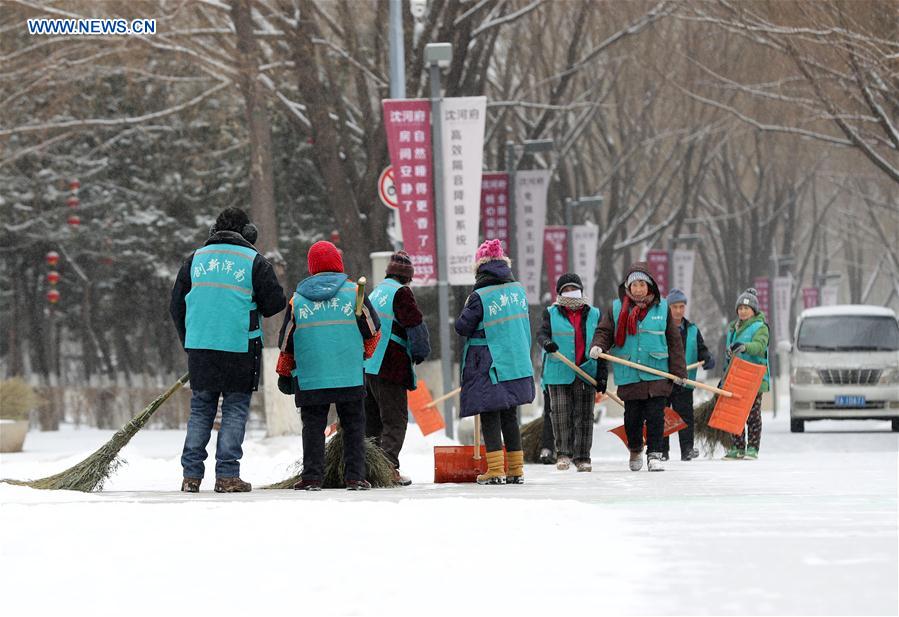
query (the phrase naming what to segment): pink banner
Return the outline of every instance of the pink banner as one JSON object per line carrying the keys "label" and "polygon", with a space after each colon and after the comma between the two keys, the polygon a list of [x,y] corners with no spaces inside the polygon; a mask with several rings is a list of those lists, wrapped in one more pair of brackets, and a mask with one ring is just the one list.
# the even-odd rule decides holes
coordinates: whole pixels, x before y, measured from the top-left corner
{"label": "pink banner", "polygon": [[383,100],[385,127],[389,154],[394,172],[394,179],[405,252],[409,254],[415,269],[414,285],[429,286],[436,284],[437,271],[435,221],[433,203],[433,180],[430,114],[430,101],[422,99],[404,100]]}
{"label": "pink banner", "polygon": [[655,249],[647,252],[647,261],[649,270],[659,289],[659,293],[663,297],[667,296],[669,287],[669,253],[665,250]]}
{"label": "pink banner", "polygon": [[819,306],[819,289],[816,287],[803,287],[802,293],[804,308],[811,308]]}
{"label": "pink banner", "polygon": [[483,172],[481,186],[481,231],[483,240],[497,239],[501,241],[504,251],[508,252],[509,222],[508,200],[509,196],[508,174],[504,172]]}
{"label": "pink banner", "polygon": [[568,270],[568,229],[564,226],[546,226],[544,230],[544,258],[546,266],[547,280],[547,292],[554,298],[558,278]]}
{"label": "pink banner", "polygon": [[766,277],[757,277],[754,282],[755,288],[758,292],[759,306],[760,310],[766,314],[770,318],[770,280]]}

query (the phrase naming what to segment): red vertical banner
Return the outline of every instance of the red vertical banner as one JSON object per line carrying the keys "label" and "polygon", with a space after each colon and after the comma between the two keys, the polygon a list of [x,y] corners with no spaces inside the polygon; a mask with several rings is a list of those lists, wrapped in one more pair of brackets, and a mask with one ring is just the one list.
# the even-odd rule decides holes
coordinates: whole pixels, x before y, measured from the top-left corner
{"label": "red vertical banner", "polygon": [[670,268],[668,251],[664,250],[655,249],[647,252],[647,258],[648,267],[652,277],[658,286],[660,295],[663,297],[667,296],[669,287],[669,276]]}
{"label": "red vertical banner", "polygon": [[804,308],[811,308],[819,306],[819,289],[816,287],[803,287],[802,293]]}
{"label": "red vertical banner", "polygon": [[384,120],[389,154],[394,172],[394,179],[405,252],[409,254],[415,269],[414,286],[435,286],[437,273],[435,220],[433,201],[433,179],[430,110],[430,102],[425,99],[383,100]]}
{"label": "red vertical banner", "polygon": [[760,310],[770,319],[770,280],[766,277],[757,277],[754,281],[755,288],[758,292],[759,306]]}
{"label": "red vertical banner", "polygon": [[568,270],[568,229],[564,226],[546,226],[544,230],[544,255],[547,277],[547,292],[554,297],[558,278]]}
{"label": "red vertical banner", "polygon": [[481,231],[483,240],[494,239],[499,239],[506,253],[509,249],[508,243],[509,233],[509,208],[508,204],[509,196],[508,174],[504,172],[484,172],[482,175],[481,190]]}

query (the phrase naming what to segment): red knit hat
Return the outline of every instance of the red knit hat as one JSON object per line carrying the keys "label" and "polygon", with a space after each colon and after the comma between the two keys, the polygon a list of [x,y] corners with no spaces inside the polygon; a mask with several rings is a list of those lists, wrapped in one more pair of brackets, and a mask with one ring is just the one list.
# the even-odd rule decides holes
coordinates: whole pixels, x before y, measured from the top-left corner
{"label": "red knit hat", "polygon": [[318,241],[311,246],[308,252],[308,270],[312,275],[324,272],[344,272],[344,266],[340,252],[335,245],[327,241]]}

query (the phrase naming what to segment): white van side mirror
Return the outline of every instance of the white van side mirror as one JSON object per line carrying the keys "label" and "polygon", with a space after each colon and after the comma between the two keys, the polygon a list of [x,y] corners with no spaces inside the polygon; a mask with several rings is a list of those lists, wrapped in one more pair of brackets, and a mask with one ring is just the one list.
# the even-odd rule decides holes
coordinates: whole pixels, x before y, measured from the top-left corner
{"label": "white van side mirror", "polygon": [[787,341],[780,341],[777,345],[777,349],[778,353],[783,354],[789,354],[792,350],[792,346],[791,342]]}

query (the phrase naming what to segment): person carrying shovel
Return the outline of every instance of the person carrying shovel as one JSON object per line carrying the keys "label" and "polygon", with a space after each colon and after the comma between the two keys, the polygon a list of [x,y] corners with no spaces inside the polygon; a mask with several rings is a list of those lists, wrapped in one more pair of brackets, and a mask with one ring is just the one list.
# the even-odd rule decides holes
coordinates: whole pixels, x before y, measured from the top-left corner
{"label": "person carrying shovel", "polygon": [[[592,359],[587,355],[588,343],[600,321],[600,310],[587,303],[583,296],[583,285],[579,276],[573,273],[565,273],[559,277],[556,286],[557,297],[555,302],[543,311],[542,325],[537,335],[537,342],[544,349],[542,383],[549,396],[558,470],[568,470],[573,460],[578,472],[592,472],[591,452],[593,437],[593,409],[596,392],[605,392],[607,373],[605,362]],[[555,355],[557,351],[595,377],[596,386],[589,384]]]}
{"label": "person carrying shovel", "polygon": [[726,356],[724,371],[726,375],[733,358],[737,357],[755,364],[764,365],[767,369],[748,416],[747,423],[749,432],[748,447],[746,443],[746,432],[745,427],[742,433],[733,437],[733,443],[724,458],[729,460],[748,459],[753,460],[758,458],[762,426],[760,407],[763,393],[769,391],[769,375],[767,371],[768,361],[767,353],[769,338],[769,330],[764,314],[760,309],[756,290],[748,287],[738,298],[735,307],[737,318],[728,326],[725,350]]}
{"label": "person carrying shovel", "polygon": [[[671,316],[667,301],[660,297],[659,290],[645,263],[639,262],[631,267],[618,289],[618,297],[610,310],[604,312],[593,336],[590,357],[597,360],[604,353],[674,375],[682,386],[687,375],[683,343],[678,327]],[[643,427],[646,426],[647,466],[649,471],[663,471],[662,455],[663,447],[664,409],[672,390],[672,381],[654,374],[613,362],[613,372],[618,395],[625,403],[624,422],[630,453],[629,466],[632,472],[642,470]]]}
{"label": "person carrying shovel", "polygon": [[366,479],[364,442],[365,434],[364,400],[366,395],[364,376],[365,342],[380,335],[380,321],[368,298],[364,298],[364,284],[361,278],[358,284],[348,280],[340,253],[332,242],[318,241],[308,250],[308,270],[311,276],[298,283],[282,328],[279,342],[281,351],[277,367],[279,389],[286,394],[293,394],[302,419],[303,466],[300,480],[292,488],[299,490],[321,490],[324,476],[325,430],[330,404],[335,404],[344,437],[345,484],[348,490],[366,490],[372,487]]}
{"label": "person carrying shovel", "polygon": [[[474,288],[455,324],[456,332],[467,339],[463,350],[461,384],[461,417],[480,415],[486,447],[487,472],[476,477],[477,484],[523,484],[523,451],[516,406],[532,402],[536,394],[530,354],[531,341],[527,298],[523,286],[513,280],[510,259],[504,255],[500,240],[485,241],[476,251],[476,280]],[[508,474],[504,470],[503,444],[508,456]]]}

